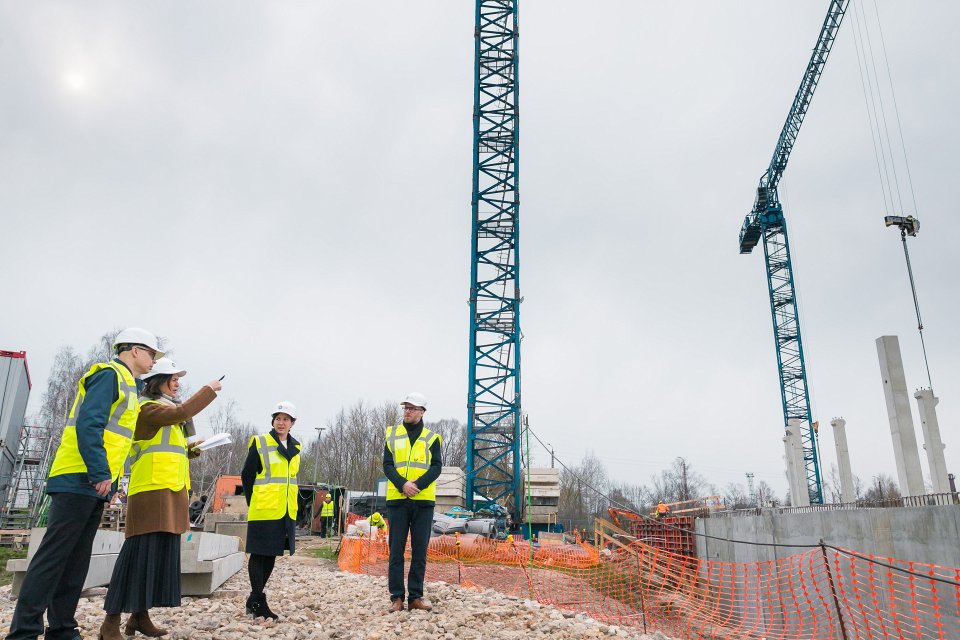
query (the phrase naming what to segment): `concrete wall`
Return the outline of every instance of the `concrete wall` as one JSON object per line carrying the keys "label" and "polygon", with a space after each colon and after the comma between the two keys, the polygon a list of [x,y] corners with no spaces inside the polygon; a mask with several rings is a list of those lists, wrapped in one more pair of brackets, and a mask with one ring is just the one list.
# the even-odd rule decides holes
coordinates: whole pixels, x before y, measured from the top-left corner
{"label": "concrete wall", "polygon": [[[780,514],[768,513],[760,516],[698,519],[696,526],[698,532],[722,538],[784,544],[817,544],[821,538],[828,544],[858,552],[950,567],[960,567],[960,507],[953,505],[914,507],[837,510],[798,514]],[[698,537],[698,555],[703,558],[728,562],[755,562],[782,558],[792,554],[789,549],[736,544]]]}

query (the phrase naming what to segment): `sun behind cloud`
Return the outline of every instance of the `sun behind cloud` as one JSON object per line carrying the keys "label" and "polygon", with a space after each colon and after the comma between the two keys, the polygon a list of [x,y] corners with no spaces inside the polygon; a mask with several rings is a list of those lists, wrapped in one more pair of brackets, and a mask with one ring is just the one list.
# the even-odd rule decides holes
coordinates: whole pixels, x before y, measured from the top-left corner
{"label": "sun behind cloud", "polygon": [[76,92],[82,92],[87,88],[88,84],[86,75],[78,71],[68,71],[63,76],[63,82],[65,87],[70,90]]}

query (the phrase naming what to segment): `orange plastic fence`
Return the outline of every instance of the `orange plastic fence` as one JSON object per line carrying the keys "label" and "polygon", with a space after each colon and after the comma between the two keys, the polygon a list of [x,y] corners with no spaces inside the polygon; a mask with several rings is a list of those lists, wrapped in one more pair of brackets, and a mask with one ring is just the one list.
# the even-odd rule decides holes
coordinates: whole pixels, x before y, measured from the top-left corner
{"label": "orange plastic fence", "polygon": [[[875,557],[830,547],[819,547],[769,562],[727,563],[679,555],[639,543],[613,545],[600,551],[588,544],[530,546],[526,541],[504,542],[467,535],[433,537],[428,550],[427,580],[440,580],[473,588],[492,588],[501,592],[584,613],[598,620],[684,639],[739,640],[745,639],[830,640],[960,639],[960,569]],[[383,576],[387,573],[388,548],[385,539],[364,538],[344,538],[338,564],[345,571]]]}

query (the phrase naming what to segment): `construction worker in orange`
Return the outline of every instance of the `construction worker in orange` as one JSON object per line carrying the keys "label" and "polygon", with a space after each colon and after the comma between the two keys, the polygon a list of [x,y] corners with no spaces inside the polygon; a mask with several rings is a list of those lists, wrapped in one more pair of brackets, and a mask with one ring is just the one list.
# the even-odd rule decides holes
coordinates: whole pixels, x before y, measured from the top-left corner
{"label": "construction worker in orange", "polygon": [[669,515],[670,511],[669,507],[661,500],[658,503],[655,509],[654,517],[658,520],[662,519]]}
{"label": "construction worker in orange", "polygon": [[[436,481],[442,471],[441,448],[441,436],[424,427],[423,418],[428,403],[421,393],[411,392],[402,403],[403,411],[403,422],[386,428],[383,456],[383,471],[388,480],[386,502],[388,519],[390,524],[388,536],[389,544],[388,584],[391,601],[390,612],[403,611],[405,595],[410,610],[431,611],[432,605],[423,598],[423,586],[436,497]],[[404,587],[404,556],[408,534],[411,541],[411,560],[406,593]]]}

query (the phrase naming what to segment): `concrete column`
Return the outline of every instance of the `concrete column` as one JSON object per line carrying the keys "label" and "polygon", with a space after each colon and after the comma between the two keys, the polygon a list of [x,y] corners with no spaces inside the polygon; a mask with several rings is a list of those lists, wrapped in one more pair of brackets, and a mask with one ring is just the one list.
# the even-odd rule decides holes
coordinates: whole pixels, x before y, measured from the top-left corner
{"label": "concrete column", "polygon": [[844,503],[853,503],[856,499],[855,487],[850,460],[846,434],[845,429],[846,422],[842,417],[832,419],[830,424],[833,428],[837,459],[840,478],[841,500]]}
{"label": "concrete column", "polygon": [[786,473],[791,499],[791,506],[796,506],[796,475],[794,463],[794,457],[792,451],[793,447],[791,434],[788,429],[782,439],[784,446],[784,459],[786,467]]}
{"label": "concrete column", "polygon": [[945,446],[941,439],[936,409],[939,399],[935,397],[931,389],[920,389],[913,395],[917,399],[921,420],[922,430],[932,486],[935,493],[950,493],[950,488],[944,453]]}
{"label": "concrete column", "polygon": [[793,486],[791,490],[791,495],[793,506],[810,506],[806,476],[801,435],[804,423],[793,418],[788,423],[789,454],[792,460],[793,476]]}
{"label": "concrete column", "polygon": [[898,336],[882,336],[876,340],[883,385],[890,425],[900,490],[903,496],[916,496],[925,494],[915,430],[909,401]]}

